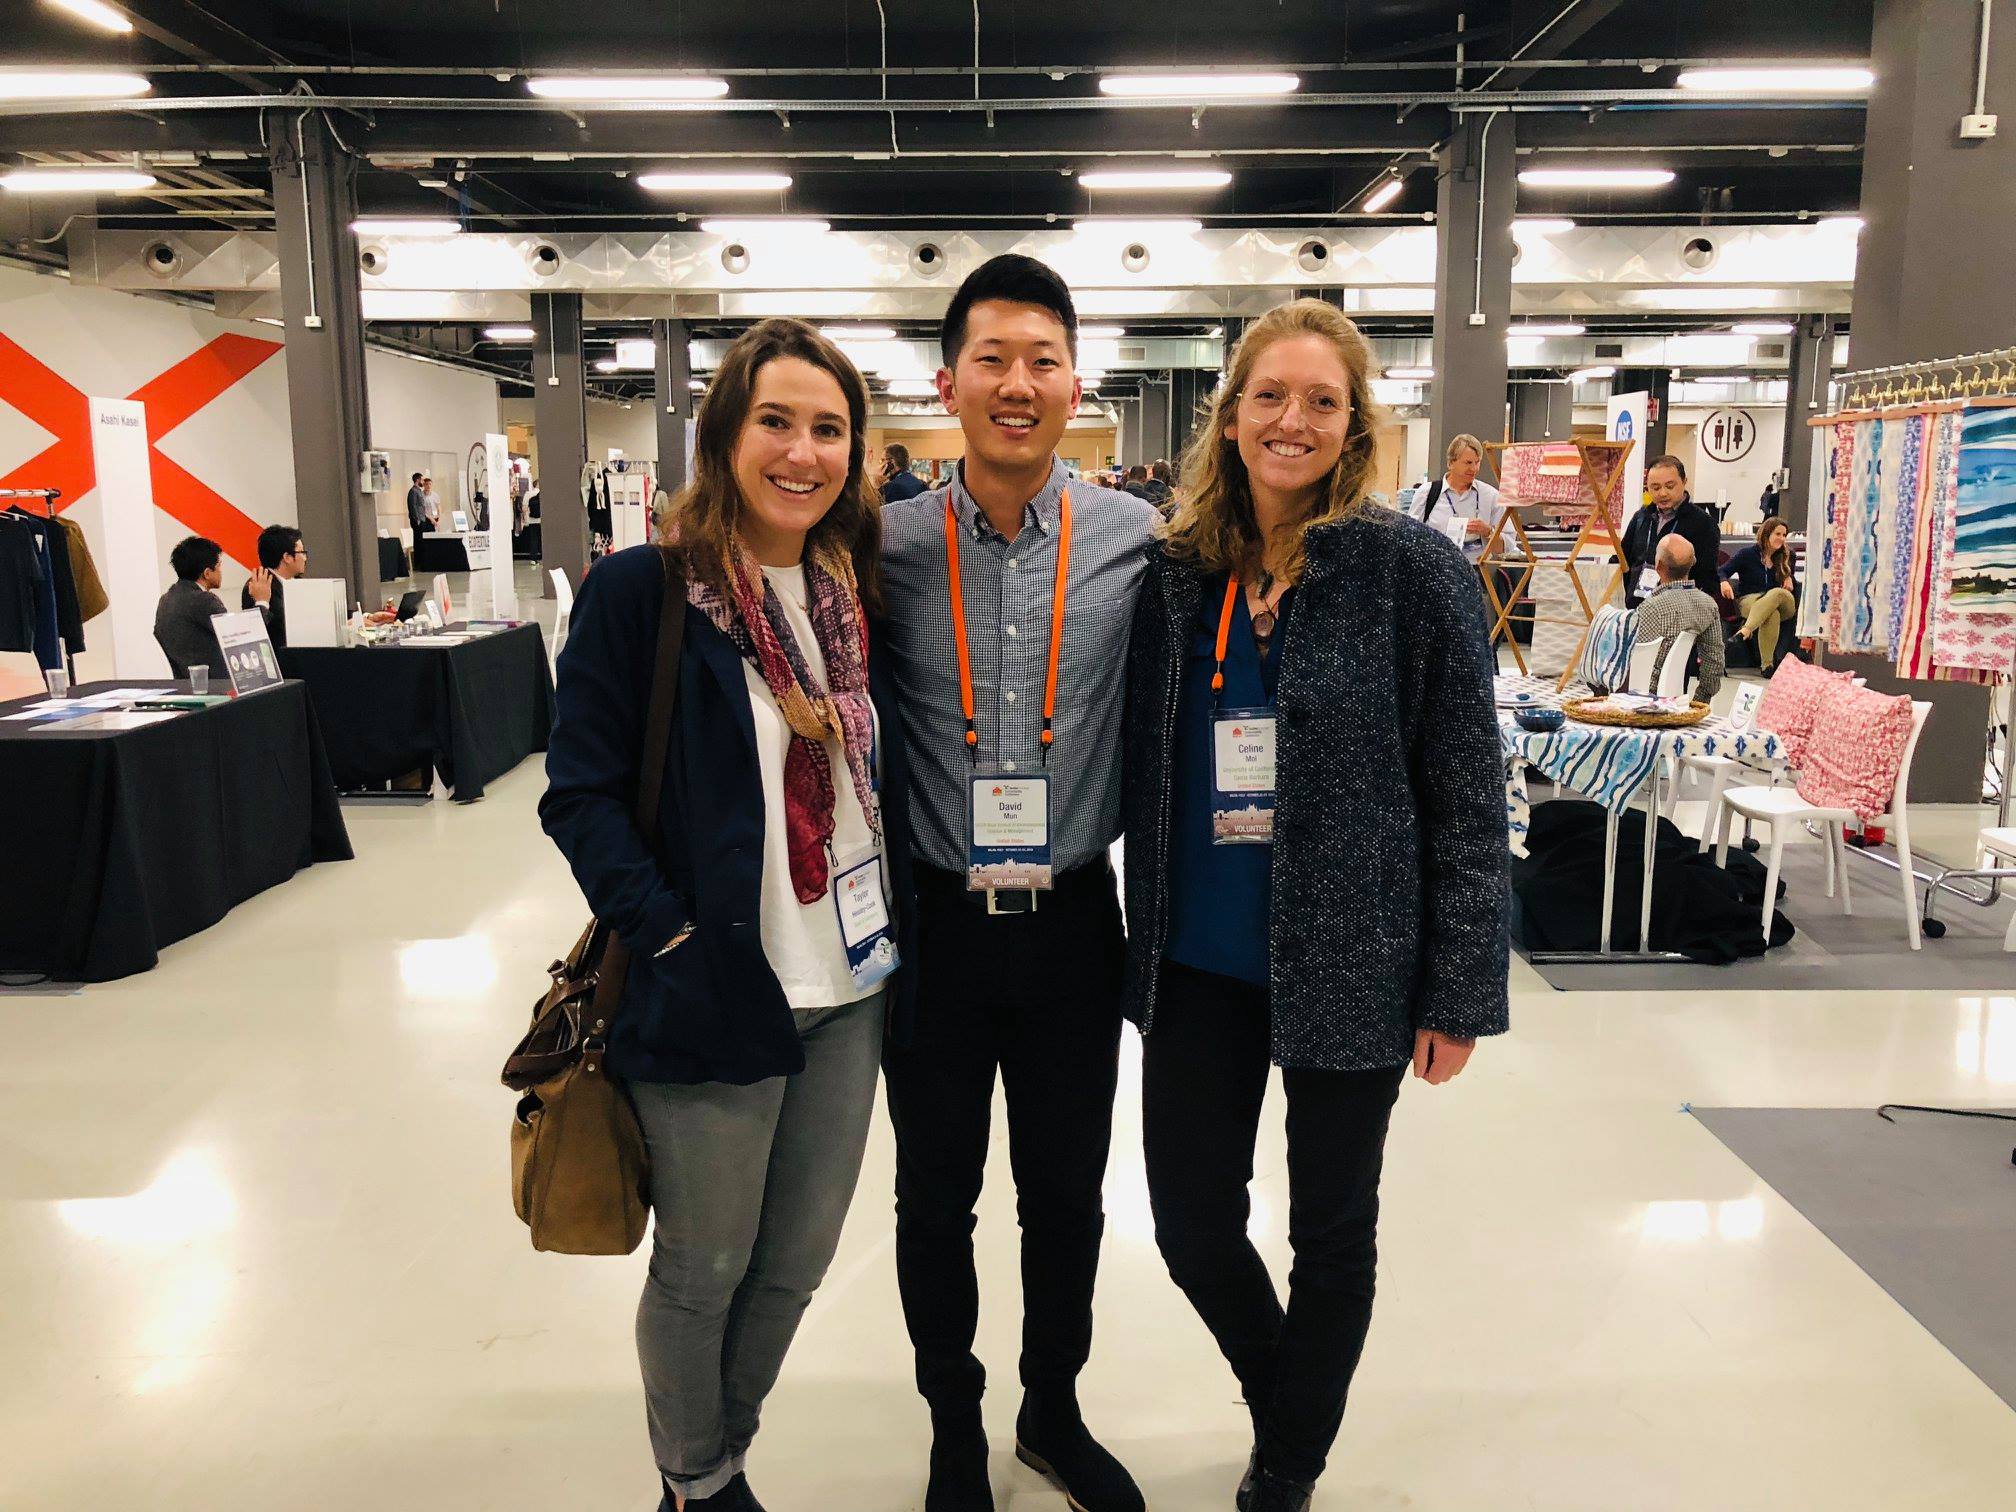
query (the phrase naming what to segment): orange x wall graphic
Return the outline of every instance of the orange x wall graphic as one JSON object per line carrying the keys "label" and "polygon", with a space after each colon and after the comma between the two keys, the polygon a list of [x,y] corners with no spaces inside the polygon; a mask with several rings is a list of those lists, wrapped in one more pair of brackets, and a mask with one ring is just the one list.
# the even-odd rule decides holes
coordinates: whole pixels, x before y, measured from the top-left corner
{"label": "orange x wall graphic", "polygon": [[[154,503],[196,533],[217,541],[231,558],[248,567],[256,563],[256,541],[261,525],[157,449],[159,441],[283,348],[282,343],[233,334],[222,335],[133,392],[129,397],[145,403]],[[0,399],[58,438],[53,444],[0,479],[0,488],[55,488],[61,490],[59,509],[74,503],[95,486],[95,463],[90,432],[88,397],[5,335],[0,333]]]}

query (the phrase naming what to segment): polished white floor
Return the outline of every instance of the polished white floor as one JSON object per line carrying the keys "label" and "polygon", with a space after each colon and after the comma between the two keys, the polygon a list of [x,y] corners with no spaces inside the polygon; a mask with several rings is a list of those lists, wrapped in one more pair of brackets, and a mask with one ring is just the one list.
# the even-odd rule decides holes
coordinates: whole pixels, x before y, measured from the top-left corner
{"label": "polished white floor", "polygon": [[[496,783],[479,806],[349,810],[358,861],[312,869],[167,954],[153,974],[68,995],[5,995],[0,1107],[0,1506],[8,1512],[575,1509],[644,1512],[656,1504],[630,1336],[643,1259],[575,1260],[531,1253],[507,1203],[505,1094],[495,1074],[552,956],[583,913],[565,866],[536,830],[537,762]],[[1381,1308],[1320,1510],[1925,1509],[1965,1512],[2016,1505],[2016,1415],[1681,1109],[1683,1103],[1769,1105],[2016,1101],[2016,967],[1970,993],[1557,995],[1515,963],[1513,1035],[1482,1047],[1469,1074],[1447,1089],[1406,1088],[1389,1152]],[[880,1118],[839,1260],[807,1319],[753,1457],[752,1481],[772,1512],[904,1512],[920,1503],[926,1422],[913,1392],[891,1261],[891,1144]],[[1131,1032],[1112,1168],[1096,1354],[1082,1391],[1093,1425],[1137,1471],[1156,1512],[1225,1510],[1246,1449],[1233,1383],[1154,1253],[1144,1195]],[[981,1225],[998,1499],[1005,1512],[1062,1509],[1063,1501],[1008,1456],[1017,1312],[1014,1221],[1004,1150],[991,1175]],[[1286,1262],[1278,1106],[1261,1147],[1257,1227],[1273,1260]]]}

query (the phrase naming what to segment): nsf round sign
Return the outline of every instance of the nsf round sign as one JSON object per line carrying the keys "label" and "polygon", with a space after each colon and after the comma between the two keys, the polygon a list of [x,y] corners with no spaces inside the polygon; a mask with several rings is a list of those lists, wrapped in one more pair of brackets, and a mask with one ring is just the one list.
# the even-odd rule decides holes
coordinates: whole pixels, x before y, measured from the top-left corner
{"label": "nsf round sign", "polygon": [[1710,413],[1701,424],[1698,435],[1702,452],[1712,460],[1725,463],[1738,461],[1750,452],[1756,440],[1756,424],[1746,411],[1732,409],[1719,409]]}
{"label": "nsf round sign", "polygon": [[1634,439],[1635,423],[1632,412],[1628,409],[1622,409],[1614,417],[1612,423],[1612,440],[1627,440]]}

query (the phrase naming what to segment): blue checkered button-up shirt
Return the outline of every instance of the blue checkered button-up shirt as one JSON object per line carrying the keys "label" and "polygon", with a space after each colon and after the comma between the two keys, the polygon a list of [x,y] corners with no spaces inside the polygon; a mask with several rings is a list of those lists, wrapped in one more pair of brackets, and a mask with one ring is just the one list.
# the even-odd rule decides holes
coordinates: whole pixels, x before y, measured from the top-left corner
{"label": "blue checkered button-up shirt", "polygon": [[[1100,856],[1120,833],[1121,731],[1125,662],[1134,606],[1159,516],[1153,506],[1129,494],[1070,479],[1054,458],[1050,479],[1025,508],[1022,528],[1012,542],[993,529],[956,475],[948,487],[956,516],[979,742],[977,766],[965,743],[944,534],[945,488],[884,505],[884,578],[889,640],[902,697],[912,776],[914,854],[933,867],[966,871],[971,775],[977,769],[1049,774],[1053,866],[1061,872]],[[1062,493],[1068,482],[1072,504],[1073,538],[1052,750],[1046,768],[1041,743]]]}

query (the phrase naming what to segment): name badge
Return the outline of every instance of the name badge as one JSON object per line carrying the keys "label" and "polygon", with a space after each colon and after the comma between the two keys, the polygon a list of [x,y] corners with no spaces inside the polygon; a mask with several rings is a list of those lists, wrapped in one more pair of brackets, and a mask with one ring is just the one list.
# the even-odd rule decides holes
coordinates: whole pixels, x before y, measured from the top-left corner
{"label": "name badge", "polygon": [[894,972],[899,963],[883,882],[882,858],[879,852],[869,847],[836,862],[831,888],[849,968],[856,986],[865,989],[879,984]]}
{"label": "name badge", "polygon": [[1272,844],[1276,786],[1276,718],[1272,709],[1224,709],[1213,716],[1213,845]]}
{"label": "name badge", "polygon": [[1638,591],[1641,596],[1648,596],[1659,587],[1659,579],[1656,569],[1650,565],[1642,569],[1638,583]]}
{"label": "name badge", "polygon": [[971,778],[968,890],[1048,889],[1053,885],[1048,807],[1049,777],[981,773]]}

